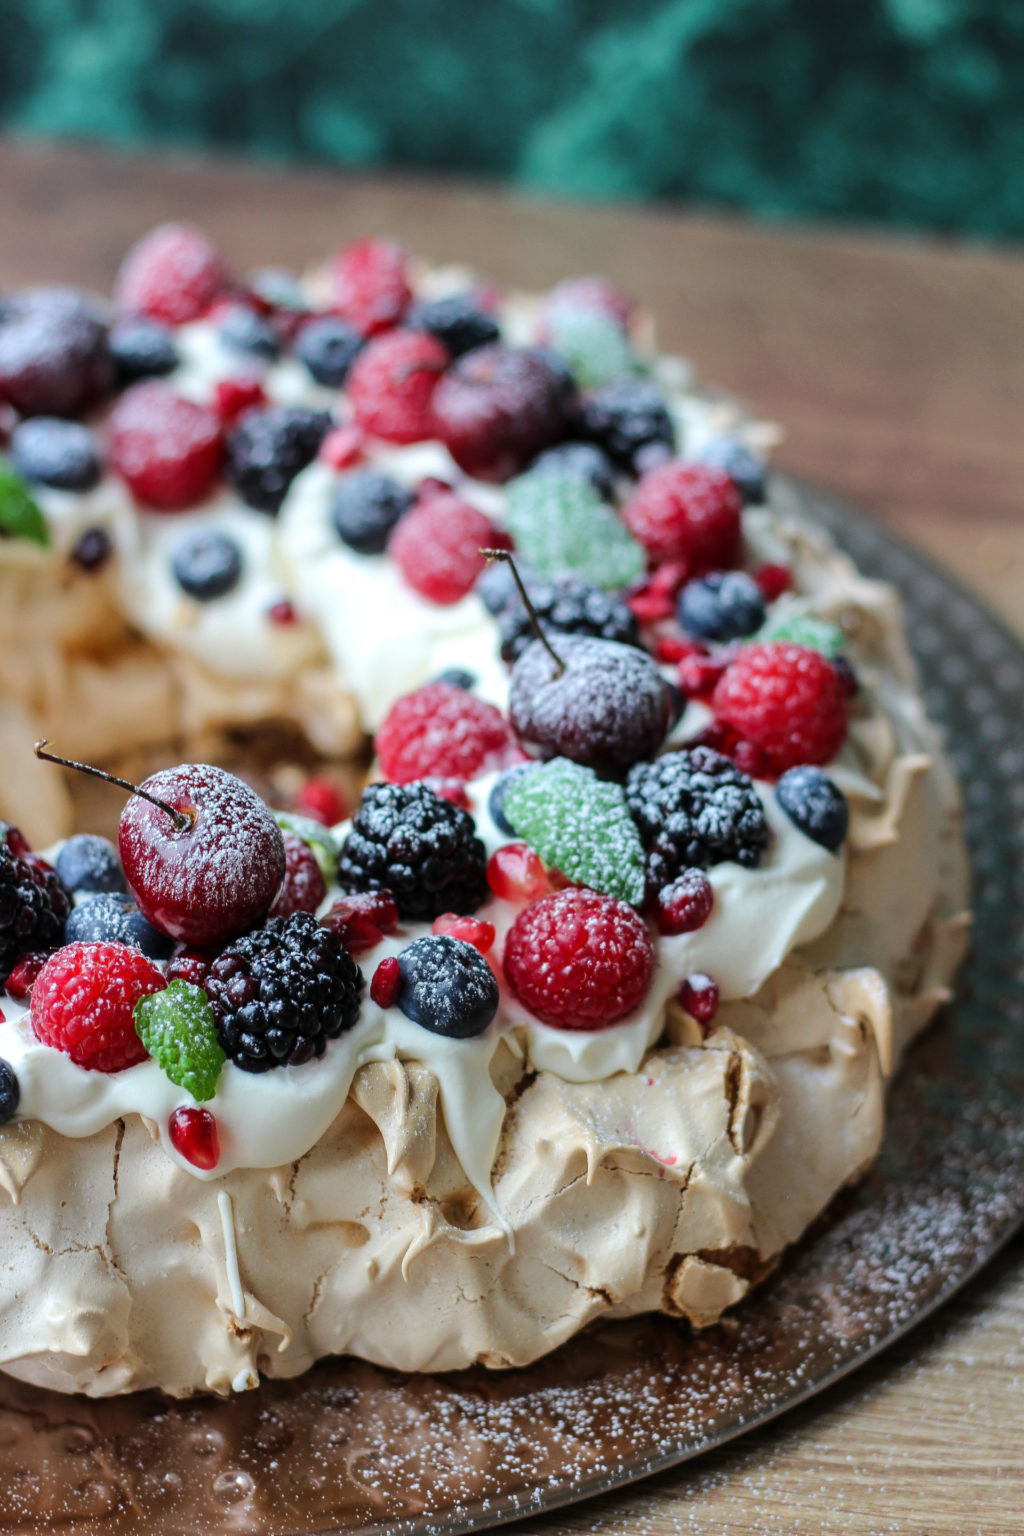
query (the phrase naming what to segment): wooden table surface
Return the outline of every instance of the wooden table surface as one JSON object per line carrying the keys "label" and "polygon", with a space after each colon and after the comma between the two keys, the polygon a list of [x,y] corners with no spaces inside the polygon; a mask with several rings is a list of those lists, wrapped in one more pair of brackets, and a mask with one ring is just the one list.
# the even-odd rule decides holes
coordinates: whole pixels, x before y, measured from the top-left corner
{"label": "wooden table surface", "polygon": [[[390,231],[433,260],[467,260],[503,283],[541,287],[570,272],[604,270],[656,311],[664,347],[687,352],[707,375],[786,427],[779,463],[853,498],[957,572],[1024,635],[1024,256],[933,243],[756,227],[737,221],[665,211],[579,209],[528,203],[472,188],[316,173],[280,175],[233,166],[139,160],[79,149],[43,149],[0,141],[0,285],[63,280],[107,288],[126,244],[158,220],[184,216],[203,224],[238,265],[306,265],[355,234]],[[891,1536],[1002,1536],[1024,1530],[1024,1244],[1019,1239],[964,1295],[871,1367],[773,1426],[686,1468],[595,1503],[519,1527],[537,1536],[673,1536],[688,1532],[752,1536]]]}

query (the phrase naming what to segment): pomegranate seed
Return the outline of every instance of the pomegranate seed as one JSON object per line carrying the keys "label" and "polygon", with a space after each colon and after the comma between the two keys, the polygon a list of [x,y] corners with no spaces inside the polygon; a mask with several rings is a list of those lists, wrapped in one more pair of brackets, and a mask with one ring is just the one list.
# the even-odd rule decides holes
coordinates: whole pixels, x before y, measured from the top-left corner
{"label": "pomegranate seed", "polygon": [[659,932],[669,936],[697,930],[707,921],[712,909],[714,897],[713,888],[704,874],[697,869],[688,869],[658,893],[656,919]]}
{"label": "pomegranate seed", "polygon": [[252,408],[266,405],[268,401],[259,380],[245,377],[218,381],[215,387],[214,409],[224,426],[234,425],[238,421],[242,414]]}
{"label": "pomegranate seed", "polygon": [[700,656],[706,654],[704,647],[697,642],[686,639],[678,635],[661,635],[655,640],[655,656],[660,663],[676,664],[692,656]]}
{"label": "pomegranate seed", "polygon": [[272,604],[268,611],[268,619],[274,624],[284,626],[294,626],[298,621],[294,606],[290,600],[283,599]]}
{"label": "pomegranate seed", "polygon": [[496,933],[494,925],[486,921],[450,913],[439,915],[433,922],[432,931],[435,935],[447,935],[471,944],[480,954],[486,954],[494,944]]}
{"label": "pomegranate seed", "polygon": [[716,1015],[719,1004],[719,989],[717,983],[709,976],[703,973],[695,973],[685,979],[679,990],[678,1001],[685,1011],[702,1024],[709,1024]]}
{"label": "pomegranate seed", "polygon": [[434,495],[451,493],[454,488],[450,483],[439,477],[433,476],[427,476],[419,483],[416,494],[418,499],[423,500]]}
{"label": "pomegranate seed", "polygon": [[527,902],[548,892],[550,888],[548,878],[542,862],[536,852],[524,843],[511,843],[499,847],[491,857],[487,867],[487,881],[492,892],[500,898],[512,901]]}
{"label": "pomegranate seed", "polygon": [[195,1167],[208,1171],[216,1167],[220,1159],[219,1135],[216,1121],[213,1115],[205,1109],[184,1107],[176,1110],[169,1120],[169,1137],[178,1154]]}
{"label": "pomegranate seed", "polygon": [[689,698],[702,699],[710,696],[727,665],[727,658],[713,658],[699,652],[682,658],[678,664],[677,681],[684,694]]}
{"label": "pomegranate seed", "polygon": [[324,926],[336,933],[344,947],[354,956],[373,948],[387,935],[398,929],[399,915],[393,896],[387,891],[365,894],[355,894],[338,899],[321,920]]}
{"label": "pomegranate seed", "polygon": [[388,1008],[394,1005],[401,989],[402,979],[400,964],[396,957],[387,957],[378,964],[373,974],[370,985],[370,997],[380,1008]]}
{"label": "pomegranate seed", "polygon": [[326,826],[332,826],[345,819],[350,813],[351,808],[343,792],[330,780],[320,777],[310,777],[295,796],[294,809]]}
{"label": "pomegranate seed", "polygon": [[22,955],[9,975],[6,985],[6,992],[18,1002],[26,1001],[31,994],[32,988],[48,957],[45,953],[30,952]]}
{"label": "pomegranate seed", "polygon": [[661,621],[672,617],[674,610],[674,602],[667,594],[657,591],[648,583],[643,586],[626,598],[627,604],[640,624],[649,624]]}
{"label": "pomegranate seed", "polygon": [[321,445],[318,456],[321,462],[338,471],[345,470],[358,462],[362,455],[365,439],[361,429],[353,425],[349,425],[330,430]]}
{"label": "pomegranate seed", "polygon": [[789,567],[779,563],[765,563],[753,571],[753,578],[767,601],[773,601],[792,587],[792,573]]}
{"label": "pomegranate seed", "polygon": [[32,853],[30,845],[20,830],[17,826],[0,824],[3,830],[0,834],[0,841],[5,840],[12,853],[19,858],[24,858]]}

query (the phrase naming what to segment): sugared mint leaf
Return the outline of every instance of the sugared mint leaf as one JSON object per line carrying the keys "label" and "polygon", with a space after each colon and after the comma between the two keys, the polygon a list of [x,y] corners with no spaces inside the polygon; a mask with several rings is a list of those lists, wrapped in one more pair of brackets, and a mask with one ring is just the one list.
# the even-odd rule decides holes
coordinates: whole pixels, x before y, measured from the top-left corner
{"label": "sugared mint leaf", "polygon": [[326,884],[330,885],[335,880],[339,851],[339,844],[327,828],[311,818],[284,811],[273,811],[274,819],[281,828],[291,831],[309,846],[315,857]]}
{"label": "sugared mint leaf", "polygon": [[843,649],[846,643],[844,632],[835,624],[807,615],[796,614],[774,620],[769,620],[753,638],[757,642],[786,640],[816,650],[832,661]]}
{"label": "sugared mint leaf", "polygon": [[646,566],[645,551],[594,488],[577,477],[536,472],[509,482],[505,521],[522,563],[538,576],[551,577],[567,573],[604,588],[619,589],[639,579]]}
{"label": "sugared mint leaf", "polygon": [[567,309],[553,311],[547,320],[548,344],[565,358],[578,386],[583,389],[594,388],[640,372],[639,364],[620,325],[611,316],[592,309]]}
{"label": "sugared mint leaf", "polygon": [[638,906],[645,895],[644,856],[638,831],[629,813],[621,786],[598,779],[593,771],[561,757],[516,777],[506,795],[502,806],[504,817],[549,866],[555,867],[571,880]]}
{"label": "sugared mint leaf", "polygon": [[137,1033],[151,1056],[159,1065],[171,1082],[189,1092],[198,1104],[214,1097],[218,1078],[226,1057],[217,1037],[214,1016],[205,992],[199,987],[181,980],[172,980],[165,990],[141,997],[135,1006],[133,1014]]}
{"label": "sugared mint leaf", "polygon": [[6,460],[0,458],[0,533],[16,538],[20,538],[44,547],[50,545],[50,536],[44,516],[25,483]]}

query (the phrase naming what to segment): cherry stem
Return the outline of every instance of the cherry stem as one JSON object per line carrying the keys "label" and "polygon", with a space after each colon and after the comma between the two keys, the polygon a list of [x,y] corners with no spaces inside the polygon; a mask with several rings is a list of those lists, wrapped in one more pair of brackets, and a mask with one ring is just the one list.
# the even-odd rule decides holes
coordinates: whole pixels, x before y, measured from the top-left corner
{"label": "cherry stem", "polygon": [[171,819],[177,832],[185,832],[194,824],[195,816],[181,811],[128,780],[116,776],[106,771],[81,762],[67,759],[44,750],[49,745],[45,738],[34,744],[34,752],[37,758],[108,782],[144,799],[167,814]]}
{"label": "cherry stem", "polygon": [[557,668],[557,676],[562,676],[566,669],[565,663],[554,649],[542,628],[537,614],[518,569],[512,554],[506,550],[484,548],[479,551],[489,562],[500,561],[505,562],[509,567],[536,637],[549,653]]}

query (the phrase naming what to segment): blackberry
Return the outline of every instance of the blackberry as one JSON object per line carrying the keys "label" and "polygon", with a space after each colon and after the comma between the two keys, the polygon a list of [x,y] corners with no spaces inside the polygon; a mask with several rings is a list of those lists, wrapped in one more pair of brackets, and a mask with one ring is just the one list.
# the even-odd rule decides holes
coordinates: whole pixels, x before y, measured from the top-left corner
{"label": "blackberry", "polygon": [[67,920],[65,942],[120,943],[136,949],[151,959],[168,960],[175,947],[174,941],[153,927],[142,914],[130,895],[112,892],[91,896],[74,907]]}
{"label": "blackberry", "polygon": [[[548,581],[528,583],[528,592],[544,632],[550,635],[582,635],[609,640],[632,646],[640,646],[639,630],[635,616],[623,599],[594,585],[568,575]],[[499,616],[501,657],[511,665],[536,636],[530,618],[517,593],[503,608]]]}
{"label": "blackberry", "polygon": [[757,867],[768,842],[768,826],[761,802],[750,778],[722,755],[709,748],[698,746],[664,755],[650,763],[639,763],[630,770],[626,783],[627,802],[647,852],[647,876],[649,893],[659,892],[688,868],[706,868],[730,860],[748,868]]}
{"label": "blackberry", "polygon": [[403,920],[430,920],[446,912],[470,914],[487,898],[486,853],[470,815],[420,782],[401,784],[374,783],[367,787],[339,857],[338,882],[344,892],[392,891]]}
{"label": "blackberry", "polygon": [[783,773],[776,784],[776,797],[789,818],[806,836],[832,852],[837,852],[847,836],[849,821],[848,803],[842,791],[820,768],[812,766],[796,766]]}
{"label": "blackberry", "polygon": [[285,1065],[296,1066],[324,1054],[328,1042],[353,1026],[358,1017],[364,977],[337,937],[308,913],[297,913],[285,918],[275,918],[227,946],[211,964],[205,983],[222,1048],[238,1068],[258,1074]]}
{"label": "blackberry", "polygon": [[231,432],[226,441],[225,475],[248,506],[276,515],[293,480],[314,458],[332,423],[330,414],[299,407],[270,407],[266,409],[249,411],[242,422]]}
{"label": "blackberry", "polygon": [[763,595],[752,577],[741,571],[715,572],[687,583],[680,592],[677,604],[677,618],[686,635],[702,640],[729,641],[747,637],[759,630],[765,621],[766,611]]}
{"label": "blackberry", "polygon": [[406,313],[403,323],[408,328],[428,332],[441,342],[455,358],[475,348],[500,340],[500,329],[494,317],[481,309],[473,293],[460,293],[414,303]]}
{"label": "blackberry", "polygon": [[109,348],[114,364],[117,384],[124,386],[145,378],[167,376],[179,366],[180,355],[171,329],[160,322],[146,317],[133,317],[117,321],[110,331],[108,341]]}
{"label": "blackberry", "polygon": [[77,893],[116,893],[127,894],[128,887],[116,848],[107,838],[91,834],[77,834],[67,839],[58,853],[55,866],[60,880],[68,890]]}
{"label": "blackberry", "polygon": [[334,490],[330,510],[332,523],[340,539],[351,548],[362,554],[380,554],[385,550],[390,533],[401,518],[413,505],[415,498],[412,492],[388,475],[370,470],[359,470],[341,476]]}
{"label": "blackberry", "polygon": [[365,338],[342,319],[330,315],[317,317],[305,323],[299,331],[294,344],[295,351],[315,381],[327,387],[339,388],[344,384],[351,366],[364,344]]}
{"label": "blackberry", "polygon": [[64,942],[65,926],[70,910],[69,897],[56,872],[41,860],[18,857],[7,840],[0,844],[0,985],[5,984],[19,957],[26,952],[46,952],[57,948]]}
{"label": "blackberry", "polygon": [[178,545],[172,558],[172,569],[176,580],[183,591],[198,601],[205,602],[223,596],[238,584],[242,573],[242,553],[236,541],[218,530],[204,529],[186,536]]}
{"label": "blackberry", "polygon": [[576,427],[580,436],[597,443],[618,463],[628,469],[637,469],[637,456],[654,444],[670,451],[675,448],[675,431],[663,395],[655,385],[645,380],[621,379],[594,390],[583,397],[578,407]]}
{"label": "blackberry", "polygon": [[96,437],[88,428],[78,423],[57,418],[40,416],[23,421],[13,431],[10,446],[10,459],[16,469],[27,480],[61,489],[84,492],[95,487],[102,475],[102,462]]}
{"label": "blackberry", "polygon": [[495,1017],[499,1002],[498,982],[488,962],[471,944],[447,935],[434,935],[418,939],[399,955],[401,985],[396,1005],[412,1021],[435,1033],[457,1039],[472,1038],[483,1033]]}
{"label": "blackberry", "polygon": [[529,466],[526,474],[545,473],[575,476],[587,482],[607,501],[614,500],[615,484],[615,469],[607,454],[593,442],[569,441],[543,451]]}

